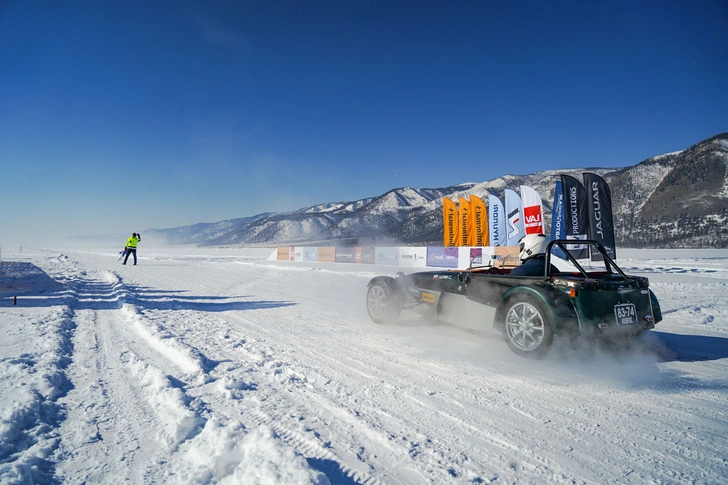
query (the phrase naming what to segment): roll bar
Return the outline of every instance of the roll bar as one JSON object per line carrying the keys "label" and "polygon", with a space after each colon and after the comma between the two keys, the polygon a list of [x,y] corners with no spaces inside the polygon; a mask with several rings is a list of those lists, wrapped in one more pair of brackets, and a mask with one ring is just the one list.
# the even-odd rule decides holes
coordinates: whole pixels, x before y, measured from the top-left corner
{"label": "roll bar", "polygon": [[549,242],[546,252],[546,258],[544,270],[545,277],[549,276],[548,272],[551,265],[551,252],[553,247],[556,246],[562,250],[569,260],[585,278],[588,278],[588,274],[570,252],[567,246],[582,245],[590,246],[596,249],[602,255],[607,271],[618,273],[623,279],[627,279],[626,275],[608,255],[605,247],[599,241],[587,239],[588,240],[573,240],[575,239],[565,240],[562,239]]}

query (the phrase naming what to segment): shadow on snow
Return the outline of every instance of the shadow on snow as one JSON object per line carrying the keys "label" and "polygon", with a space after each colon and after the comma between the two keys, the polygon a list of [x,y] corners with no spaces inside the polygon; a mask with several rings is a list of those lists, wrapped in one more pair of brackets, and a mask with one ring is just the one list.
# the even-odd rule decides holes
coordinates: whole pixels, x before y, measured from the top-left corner
{"label": "shadow on snow", "polygon": [[0,307],[14,306],[14,297],[17,297],[17,307],[48,307],[62,305],[69,305],[75,310],[111,310],[121,308],[124,303],[131,303],[144,310],[192,310],[204,312],[217,312],[268,309],[295,305],[293,302],[276,300],[245,300],[246,296],[203,296],[181,295],[185,290],[160,290],[146,287],[74,278],[64,281],[56,281],[32,263],[3,263],[0,267]]}

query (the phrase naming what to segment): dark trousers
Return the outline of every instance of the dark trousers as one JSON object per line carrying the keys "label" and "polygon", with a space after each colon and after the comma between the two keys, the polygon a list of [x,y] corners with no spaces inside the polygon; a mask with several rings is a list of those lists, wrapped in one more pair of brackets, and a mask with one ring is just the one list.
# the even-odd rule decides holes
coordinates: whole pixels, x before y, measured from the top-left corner
{"label": "dark trousers", "polygon": [[128,248],[127,247],[126,252],[127,250],[123,265],[124,264],[126,264],[130,254],[133,254],[134,258],[134,266],[135,264],[136,266],[137,262],[136,248]]}

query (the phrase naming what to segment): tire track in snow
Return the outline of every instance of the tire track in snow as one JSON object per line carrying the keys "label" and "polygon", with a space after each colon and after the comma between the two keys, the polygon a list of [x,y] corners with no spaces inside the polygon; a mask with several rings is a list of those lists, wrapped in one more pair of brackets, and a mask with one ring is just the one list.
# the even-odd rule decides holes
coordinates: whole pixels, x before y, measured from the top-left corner
{"label": "tire track in snow", "polygon": [[[62,426],[63,438],[62,453],[77,456],[79,460],[64,460],[63,464],[74,464],[58,471],[60,475],[74,479],[113,483],[123,477],[138,483],[147,482],[159,474],[156,462],[164,460],[169,451],[194,436],[205,420],[187,404],[188,400],[178,383],[191,375],[203,375],[199,361],[172,338],[144,325],[144,319],[128,301],[135,297],[114,273],[105,273],[104,281],[84,280],[78,282],[74,301],[77,351],[73,354],[72,379],[79,394],[71,392],[64,401],[69,411],[69,421]],[[121,463],[87,467],[84,463],[105,463],[105,456],[122,456]],[[158,429],[154,440],[149,441],[149,429]]]}
{"label": "tire track in snow", "polygon": [[[283,437],[298,433],[292,430],[309,416],[316,416],[316,423],[307,423],[306,435],[324,436],[333,427],[337,436],[352,436],[355,443],[326,443],[327,448],[336,453],[344,453],[338,460],[343,470],[363,470],[357,463],[386,468],[396,467],[413,469],[419,477],[427,476],[428,472],[417,469],[421,466],[425,469],[445,469],[444,481],[453,480],[452,471],[448,472],[451,462],[447,457],[447,449],[440,447],[424,435],[412,437],[413,432],[403,431],[400,436],[393,436],[382,430],[392,426],[379,426],[371,429],[371,423],[379,421],[368,415],[364,421],[361,415],[353,415],[347,410],[349,406],[340,404],[351,399],[345,395],[332,393],[316,386],[316,381],[328,381],[327,376],[313,377],[320,372],[316,367],[301,369],[291,369],[290,363],[279,360],[280,352],[261,341],[250,342],[244,338],[242,333],[227,327],[223,341],[245,342],[234,351],[227,352],[228,360],[236,361],[241,353],[258,368],[268,370],[268,376],[261,376],[259,381],[268,383],[279,382],[286,391],[277,390],[265,399],[265,413],[257,419],[272,426]],[[326,368],[336,367],[336,374],[351,372],[350,366],[317,352],[298,348],[296,364],[301,364],[302,352],[314,360],[321,360]],[[371,402],[361,411],[365,414],[385,414],[388,418],[393,416],[380,410],[376,402],[378,398],[374,395]],[[380,464],[382,457],[400,455],[395,465]],[[271,403],[274,398],[291,394],[290,403]],[[246,325],[261,328],[258,323],[236,316],[230,316],[231,320],[246,320]],[[287,425],[280,424],[290,422],[291,409],[300,409],[300,416]],[[368,381],[374,376],[369,373],[352,369]],[[429,406],[417,413],[435,413],[440,411]],[[400,423],[396,426],[406,430],[410,423]],[[493,442],[502,447],[505,440]],[[286,346],[285,342],[276,341],[276,345]],[[477,472],[466,470],[466,474],[477,474]],[[353,455],[348,449],[359,450]],[[308,403],[306,408],[301,409],[302,403]],[[384,385],[392,390],[397,386]],[[427,461],[416,464],[428,456]],[[400,441],[408,445],[402,448]],[[364,479],[359,475],[355,475],[360,480]]]}
{"label": "tire track in snow", "polygon": [[[399,445],[393,446],[394,437],[390,436],[382,436],[381,431],[373,431],[366,427],[360,429],[359,434],[368,435],[371,437],[375,435],[374,441],[377,445],[374,449],[382,449],[383,451],[376,453],[380,455],[392,454],[392,449],[400,449],[399,454],[406,459],[413,454],[417,456],[423,456],[426,454],[419,452],[413,452],[419,445],[420,440],[414,440],[414,442],[406,441],[410,445],[403,450]],[[330,419],[326,426],[330,426],[338,421],[342,421],[342,418],[338,409],[342,406],[336,403],[340,400],[346,401],[346,396],[337,395],[332,398],[326,398],[328,405],[323,407],[329,410],[329,413],[333,415],[339,414],[339,417]],[[343,419],[346,427],[361,427],[361,419],[356,416],[351,416],[347,419]],[[255,325],[259,330],[264,328],[247,319],[241,319],[246,326]],[[355,461],[366,461],[370,459],[376,463],[378,460],[376,456],[370,458],[358,456]],[[280,340],[281,335],[276,335],[270,331],[266,333],[274,340]],[[309,368],[304,371],[298,372],[294,371],[290,371],[302,376],[309,375]],[[368,407],[375,412],[380,412],[374,403]],[[207,320],[202,326],[209,332],[210,326]],[[362,371],[362,376],[372,378],[371,374]],[[230,319],[240,320],[239,315],[234,314]],[[315,354],[312,358],[317,359],[323,357],[321,354]],[[431,464],[428,463],[424,465],[428,468],[432,468]],[[417,466],[408,461],[407,466]],[[276,351],[271,351],[267,353],[275,355]],[[266,356],[261,358],[252,360],[265,360]],[[316,414],[319,410],[312,410],[311,413]],[[229,360],[234,360],[237,358],[233,355]],[[448,473],[447,477],[452,478],[452,473]],[[426,437],[423,437],[422,442],[427,442]],[[344,365],[345,368],[351,368],[351,366]],[[323,395],[331,394],[328,392],[324,392]],[[351,434],[348,430],[344,435]],[[230,338],[229,331],[226,337]],[[184,285],[179,285],[183,288],[187,287]],[[274,417],[278,422],[280,418]],[[342,362],[337,362],[340,367]],[[345,464],[342,468],[349,467]],[[279,430],[279,434],[285,434]],[[346,463],[347,460],[339,460]],[[241,333],[239,338],[243,338]],[[367,449],[363,453],[368,453]],[[282,366],[288,366],[287,363]],[[358,381],[362,381],[359,377]],[[372,446],[367,446],[368,449]],[[405,433],[409,435],[412,433]]]}
{"label": "tire track in snow", "polygon": [[[123,319],[123,330],[116,329],[116,340],[124,341],[121,358],[130,374],[138,380],[140,387],[147,390],[141,394],[153,408],[162,425],[162,430],[157,436],[176,456],[179,461],[176,467],[177,481],[182,477],[196,483],[199,476],[211,475],[219,476],[232,468],[229,455],[241,454],[236,439],[220,457],[207,459],[205,463],[198,463],[198,458],[202,451],[194,451],[200,446],[207,448],[214,446],[210,442],[222,437],[240,436],[237,428],[245,421],[240,419],[239,410],[231,412],[218,405],[214,400],[208,400],[205,395],[192,392],[213,380],[207,368],[217,365],[177,336],[167,331],[164,318],[148,319],[131,303],[139,299],[114,273],[106,276],[113,286],[122,288],[117,319]],[[164,360],[175,366],[189,377],[197,377],[186,383],[164,373],[159,366]],[[282,433],[295,443],[290,434]],[[200,472],[206,467],[214,471]],[[180,312],[175,310],[174,316],[178,317]],[[171,472],[167,469],[156,474]],[[177,380],[177,384],[168,384]],[[164,480],[170,476],[163,475]]]}
{"label": "tire track in snow", "polygon": [[[318,438],[311,438],[312,432],[301,432],[297,429],[300,425],[292,427],[282,425],[281,416],[269,415],[264,411],[248,405],[241,407],[236,404],[234,400],[228,400],[229,406],[221,406],[217,399],[205,399],[205,391],[198,388],[190,388],[188,393],[197,399],[205,401],[205,406],[214,410],[216,415],[224,414],[227,420],[239,419],[242,424],[250,428],[265,426],[275,431],[282,441],[294,448],[298,453],[307,458],[324,462],[328,473],[338,474],[363,484],[373,484],[380,483],[368,474],[368,467],[361,458],[345,450],[338,451],[347,455],[344,460],[329,450],[327,445]],[[238,348],[224,353],[220,348],[208,349],[217,362],[239,362],[241,352],[245,355],[246,359],[254,363],[254,369],[260,369],[265,375],[259,380],[267,385],[273,382],[284,382],[290,379],[294,381],[304,379],[304,375],[293,376],[289,368],[285,367],[277,360],[277,353],[274,349],[263,350],[258,346],[251,353]],[[167,322],[176,328],[176,335],[184,334],[183,340],[187,346],[199,349],[201,344],[206,344],[207,340],[203,337],[193,343],[189,340],[194,338],[183,324],[194,321],[193,328],[204,328],[207,333],[216,323],[223,321],[195,310],[176,310],[175,322]],[[166,278],[170,285],[187,290],[211,289],[198,283],[181,282],[174,279]],[[281,395],[285,395],[278,388],[266,393],[266,401],[279,400]],[[297,403],[291,402],[280,407],[285,409],[295,407]],[[211,378],[217,377],[218,373],[214,370],[209,373]],[[164,314],[159,315],[155,320],[165,320]],[[207,356],[206,360],[214,360]],[[236,385],[232,383],[233,391]],[[256,391],[263,392],[264,388]],[[229,390],[223,391],[232,394]]]}
{"label": "tire track in snow", "polygon": [[[247,428],[252,429],[265,427],[273,430],[279,438],[302,456],[323,468],[328,475],[345,477],[363,485],[375,485],[381,483],[370,475],[367,465],[353,454],[343,458],[338,455],[343,451],[332,450],[331,445],[311,429],[300,425],[306,416],[294,421],[293,427],[284,415],[292,412],[300,406],[299,393],[289,397],[278,385],[292,392],[292,388],[284,383],[300,381],[303,377],[289,370],[279,361],[275,350],[260,342],[255,342],[247,348],[237,345],[238,340],[229,336],[223,340],[228,349],[215,348],[217,359],[230,363],[211,372],[211,377],[219,379],[213,384],[188,390],[190,394],[205,402],[218,418],[225,416],[224,421],[237,420]],[[245,383],[231,376],[234,372],[243,373],[246,377],[253,378],[254,384]],[[210,385],[216,395],[225,395],[228,399],[206,398]],[[207,329],[214,319],[208,317],[203,321]],[[274,408],[284,411],[270,413],[271,402]],[[266,405],[265,410],[259,405],[264,401]],[[269,389],[270,385],[275,383],[275,388]]]}
{"label": "tire track in snow", "polygon": [[[295,373],[307,376],[306,383],[313,384],[319,380],[315,375],[322,369],[336,369],[333,375],[357,373],[370,381],[374,375],[386,376],[387,382],[380,385],[416,402],[419,408],[403,413],[396,410],[397,422],[378,425],[374,415],[388,415],[379,408],[384,404],[391,403],[391,395],[373,395],[368,409],[362,408],[364,420],[358,414],[349,418],[361,427],[360,436],[378,436],[379,444],[389,444],[403,440],[409,445],[401,453],[408,454],[427,471],[418,472],[441,482],[458,481],[464,476],[473,476],[477,479],[490,479],[498,475],[498,468],[472,462],[467,455],[460,454],[453,456],[447,443],[465,441],[470,443],[465,449],[472,449],[472,455],[482,454],[483,447],[492,449],[497,462],[504,462],[514,471],[520,468],[537,470],[545,477],[561,477],[565,482],[573,473],[562,464],[563,446],[548,446],[547,453],[536,453],[515,445],[513,439],[520,440],[536,425],[551,434],[556,429],[549,413],[535,412],[518,403],[516,388],[507,384],[508,379],[491,376],[483,382],[477,379],[479,369],[467,368],[469,377],[461,382],[452,382],[452,364],[442,367],[426,365],[427,372],[420,372],[417,367],[428,362],[411,362],[411,356],[382,355],[373,359],[370,354],[359,364],[387,362],[386,366],[364,371],[351,366],[351,355],[376,353],[389,346],[377,344],[360,348],[360,341],[353,342],[337,340],[337,352],[323,354],[297,343],[296,366],[312,361],[320,361],[325,364],[299,369]],[[429,431],[412,432],[416,427],[417,419],[402,421],[402,415],[416,416],[439,415],[446,419],[441,425]],[[268,335],[279,347],[286,348],[286,336],[265,324],[238,316],[234,318]],[[446,412],[450,406],[467,407],[467,422]],[[344,394],[338,394],[326,399],[334,410],[349,398]],[[401,430],[395,437],[387,437],[381,430]],[[427,436],[451,436],[441,444]],[[500,430],[511,430],[515,427],[516,434],[512,437]],[[367,403],[356,403],[356,406],[344,405],[347,409],[361,407]],[[335,356],[340,353],[348,357],[343,361]],[[330,394],[319,388],[317,396]],[[360,380],[353,376],[352,382],[363,385]],[[491,381],[491,385],[484,386],[479,383]],[[372,390],[380,386],[376,379]],[[376,457],[364,460],[376,463]],[[400,376],[416,376],[410,380]],[[454,400],[447,396],[458,396],[459,400]],[[430,475],[446,471],[446,475]],[[495,470],[492,475],[486,470],[490,469]]]}
{"label": "tire track in snow", "polygon": [[[390,346],[367,337],[366,344],[336,340],[340,353],[323,353],[301,346],[289,332],[281,332],[280,324],[264,319],[260,321],[244,318],[237,312],[225,312],[230,320],[265,337],[254,342],[249,338],[248,358],[258,363],[262,373],[258,382],[282,386],[265,401],[262,410],[278,427],[278,435],[287,435],[279,426],[301,433],[300,418],[317,417],[318,421],[310,420],[311,431],[302,430],[304,435],[326,436],[326,428],[334,427],[336,437],[351,436],[345,443],[328,443],[328,448],[341,456],[338,460],[341,469],[358,469],[357,462],[379,469],[410,468],[425,481],[455,483],[468,476],[476,480],[489,480],[498,475],[498,465],[473,463],[467,455],[478,455],[483,447],[491,449],[499,457],[494,463],[506,463],[509,469],[539,467],[546,476],[567,476],[554,460],[532,453],[516,452],[508,436],[498,431],[514,420],[526,429],[533,421],[533,416],[492,392],[476,385],[465,385],[452,382],[451,365],[446,370],[431,366],[424,372],[417,368],[428,360],[412,363],[410,354],[401,357],[381,351]],[[190,340],[189,347],[206,347],[209,341],[201,334],[198,339],[188,333],[191,328],[204,328],[207,333],[220,322],[194,310],[175,310],[193,324],[185,327],[185,322],[171,322],[174,334]],[[467,414],[477,426],[465,426],[461,420],[454,422],[442,410],[452,406],[463,406],[460,400],[472,410]],[[393,397],[400,394],[417,406],[405,414],[395,407],[390,414],[380,409],[381,405],[394,406]],[[440,414],[444,419],[430,429],[418,430],[416,417]],[[369,389],[370,399],[350,403],[354,391],[347,391],[350,382]],[[341,317],[328,317],[319,313],[317,317],[325,327],[341,325]],[[205,353],[220,360],[240,361],[235,353],[221,359],[219,349],[204,349]],[[452,455],[450,443],[464,441],[468,442],[467,451]],[[168,278],[174,288],[192,288],[188,283]],[[297,348],[297,356],[287,359],[286,347]],[[347,382],[325,384],[331,375]],[[382,385],[374,375],[385,375],[388,383]],[[211,291],[209,286],[195,284],[193,289]],[[292,396],[286,405],[279,400],[288,393]],[[289,409],[296,409],[299,419],[288,415]],[[276,342],[265,350],[265,341]],[[511,389],[500,382],[497,389]],[[447,437],[443,442],[429,437]],[[351,448],[355,451],[353,460],[348,452]],[[259,387],[256,392],[261,395],[265,390]],[[414,375],[409,381],[401,376]],[[238,338],[245,339],[247,335],[240,333]],[[495,411],[493,419],[486,417]]]}

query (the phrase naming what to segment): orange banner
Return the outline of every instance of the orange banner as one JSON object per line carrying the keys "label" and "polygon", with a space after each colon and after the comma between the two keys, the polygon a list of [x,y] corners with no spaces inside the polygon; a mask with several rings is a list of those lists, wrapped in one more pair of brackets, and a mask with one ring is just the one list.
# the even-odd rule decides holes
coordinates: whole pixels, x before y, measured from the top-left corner
{"label": "orange banner", "polygon": [[482,199],[479,197],[472,195],[470,197],[470,225],[468,234],[469,236],[467,245],[480,247],[489,245],[488,234],[488,228],[487,209]]}
{"label": "orange banner", "polygon": [[460,231],[458,230],[459,220],[459,214],[457,206],[451,199],[443,198],[443,215],[444,237],[444,246],[449,247],[460,246]]}
{"label": "orange banner", "polygon": [[469,244],[469,239],[471,212],[471,205],[469,200],[464,198],[459,198],[459,222],[460,242],[460,246],[465,246]]}

